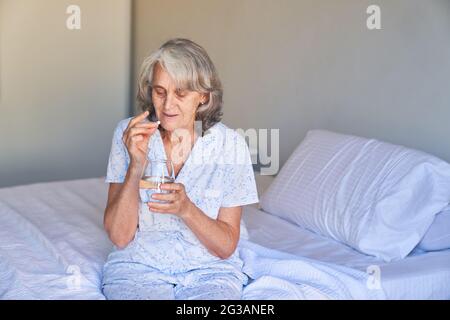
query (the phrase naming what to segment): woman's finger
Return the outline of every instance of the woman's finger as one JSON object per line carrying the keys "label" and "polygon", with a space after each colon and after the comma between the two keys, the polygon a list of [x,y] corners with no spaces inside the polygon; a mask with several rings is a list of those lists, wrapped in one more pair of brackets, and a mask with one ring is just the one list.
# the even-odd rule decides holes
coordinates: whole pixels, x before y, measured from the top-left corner
{"label": "woman's finger", "polygon": [[136,132],[132,134],[131,131],[132,130],[136,128],[145,129],[149,129],[154,130],[146,134],[152,134],[157,127],[158,129],[159,123],[157,122],[144,122],[142,123],[138,123],[132,127],[127,127],[124,131],[122,139],[125,144],[129,137],[131,134],[131,136],[135,134],[140,134],[140,132]]}
{"label": "woman's finger", "polygon": [[140,123],[136,124],[133,128],[156,128],[160,125],[159,124],[158,122],[143,122],[145,123]]}
{"label": "woman's finger", "polygon": [[136,142],[142,141],[144,138],[142,135],[136,135],[131,137],[131,141]]}
{"label": "woman's finger", "polygon": [[178,199],[179,195],[176,193],[155,193],[150,197],[153,199],[165,201],[171,201],[169,202],[175,201]]}
{"label": "woman's finger", "polygon": [[184,189],[184,185],[180,183],[164,183],[162,184],[161,184],[160,188],[164,190],[175,191],[183,191]]}
{"label": "woman's finger", "polygon": [[128,136],[131,137],[135,136],[136,135],[147,135],[152,133],[157,129],[155,128],[131,128],[129,131]]}
{"label": "woman's finger", "polygon": [[165,212],[169,213],[173,207],[174,206],[170,203],[168,204],[152,202],[147,202],[148,206],[151,211],[160,212]]}
{"label": "woman's finger", "polygon": [[127,129],[131,128],[135,125],[143,120],[149,115],[149,111],[148,110],[131,119],[127,127]]}

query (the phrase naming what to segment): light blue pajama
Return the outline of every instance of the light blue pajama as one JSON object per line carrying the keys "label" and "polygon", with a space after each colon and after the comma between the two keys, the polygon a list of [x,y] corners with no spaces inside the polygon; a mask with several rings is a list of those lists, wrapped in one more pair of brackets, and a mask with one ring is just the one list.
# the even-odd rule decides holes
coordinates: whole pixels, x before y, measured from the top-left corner
{"label": "light blue pajama", "polygon": [[[247,276],[242,273],[242,262],[236,250],[230,258],[223,260],[211,254],[179,217],[171,214],[150,213],[146,204],[141,203],[139,214],[139,225],[133,241],[124,249],[115,248],[108,258],[103,271],[103,292],[108,299],[240,299],[243,285],[247,284]],[[184,184],[186,192],[191,201],[209,217],[216,219],[220,208],[240,206],[258,202],[257,190],[249,151],[244,138],[221,123],[217,123],[201,137],[198,138],[190,154],[176,178],[175,182]],[[122,141],[122,135],[131,118],[120,121],[115,131],[108,164],[106,183],[120,183],[124,182],[130,159],[125,146]],[[167,159],[160,133],[158,129],[150,139],[148,158]],[[246,233],[245,226],[241,222],[241,235]]]}

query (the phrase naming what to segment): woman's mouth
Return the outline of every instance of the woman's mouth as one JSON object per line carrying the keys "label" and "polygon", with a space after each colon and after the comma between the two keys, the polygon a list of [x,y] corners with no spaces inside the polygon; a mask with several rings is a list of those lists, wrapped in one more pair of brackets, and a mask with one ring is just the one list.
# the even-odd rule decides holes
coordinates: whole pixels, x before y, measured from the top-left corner
{"label": "woman's mouth", "polygon": [[179,115],[177,114],[170,114],[163,112],[163,115],[168,118],[171,119],[176,117],[177,116]]}

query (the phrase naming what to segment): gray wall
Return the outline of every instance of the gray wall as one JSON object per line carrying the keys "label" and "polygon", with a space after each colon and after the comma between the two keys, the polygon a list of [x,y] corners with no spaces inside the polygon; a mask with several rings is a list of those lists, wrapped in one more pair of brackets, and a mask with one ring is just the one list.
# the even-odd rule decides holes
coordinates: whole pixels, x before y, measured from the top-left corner
{"label": "gray wall", "polygon": [[[105,175],[113,128],[118,122],[129,114],[130,43],[131,9],[130,0],[38,0],[0,0],[0,63],[1,73],[0,96],[0,187],[42,181],[70,179]],[[82,27],[80,31],[69,31],[66,27],[66,7],[74,3],[81,7]]]}
{"label": "gray wall", "polygon": [[[223,1],[193,0],[189,1],[135,0],[135,72],[146,54],[171,37],[188,37],[205,46],[219,70],[225,89],[224,122],[234,128],[280,128],[280,160],[284,162],[309,129],[320,128],[380,139],[424,150],[450,161],[450,0],[378,0],[374,1],[352,0],[233,0]],[[366,8],[371,4],[378,4],[381,8],[382,30],[369,31],[366,26]]]}

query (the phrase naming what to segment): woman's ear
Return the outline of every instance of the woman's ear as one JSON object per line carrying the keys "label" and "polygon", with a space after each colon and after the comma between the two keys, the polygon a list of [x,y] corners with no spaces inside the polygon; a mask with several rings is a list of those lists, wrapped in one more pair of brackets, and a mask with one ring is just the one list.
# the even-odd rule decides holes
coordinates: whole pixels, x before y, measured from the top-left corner
{"label": "woman's ear", "polygon": [[203,93],[205,94],[201,94],[201,98],[200,103],[202,105],[207,104],[209,101],[209,94],[207,93]]}

